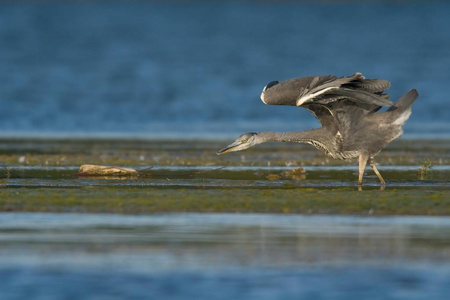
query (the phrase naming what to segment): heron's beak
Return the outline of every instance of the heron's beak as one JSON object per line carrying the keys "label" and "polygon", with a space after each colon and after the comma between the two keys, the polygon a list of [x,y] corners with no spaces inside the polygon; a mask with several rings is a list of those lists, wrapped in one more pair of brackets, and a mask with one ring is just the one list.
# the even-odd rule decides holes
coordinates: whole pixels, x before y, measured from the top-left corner
{"label": "heron's beak", "polygon": [[220,155],[230,152],[239,150],[237,149],[241,144],[242,146],[242,142],[235,142],[220,150],[215,154]]}

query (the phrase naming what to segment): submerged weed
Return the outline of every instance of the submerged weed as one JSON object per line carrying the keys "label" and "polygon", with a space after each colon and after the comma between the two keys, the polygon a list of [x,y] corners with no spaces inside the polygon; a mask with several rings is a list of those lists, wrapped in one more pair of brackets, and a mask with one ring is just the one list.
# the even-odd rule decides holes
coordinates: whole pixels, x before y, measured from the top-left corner
{"label": "submerged weed", "polygon": [[422,180],[430,179],[432,174],[432,164],[430,160],[428,159],[424,159],[419,168],[418,173],[419,179]]}
{"label": "submerged weed", "polygon": [[6,177],[8,180],[11,176],[10,169],[9,167],[4,167],[4,168],[6,172]]}
{"label": "submerged weed", "polygon": [[285,178],[295,180],[305,180],[306,178],[306,171],[304,168],[300,167],[294,169],[293,170],[287,171],[282,172],[280,175]]}

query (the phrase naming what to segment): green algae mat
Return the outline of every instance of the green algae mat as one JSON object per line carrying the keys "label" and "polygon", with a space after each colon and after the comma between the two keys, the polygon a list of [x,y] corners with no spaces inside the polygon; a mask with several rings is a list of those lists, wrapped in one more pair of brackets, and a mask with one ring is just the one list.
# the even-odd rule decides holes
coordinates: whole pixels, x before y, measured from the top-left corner
{"label": "green algae mat", "polygon": [[[388,183],[383,189],[369,167],[366,171],[364,186],[359,190],[356,184],[357,161],[338,161],[327,158],[309,145],[283,144],[268,144],[242,152],[216,157],[215,152],[230,141],[224,140],[190,140],[174,141],[170,140],[68,139],[0,139],[0,211],[9,211],[139,213],[182,212],[221,212],[307,214],[407,215],[450,215],[450,140],[400,140],[393,143],[376,158],[380,171]],[[134,168],[139,172],[131,176],[83,176],[79,172],[79,167],[84,164],[92,164]]]}

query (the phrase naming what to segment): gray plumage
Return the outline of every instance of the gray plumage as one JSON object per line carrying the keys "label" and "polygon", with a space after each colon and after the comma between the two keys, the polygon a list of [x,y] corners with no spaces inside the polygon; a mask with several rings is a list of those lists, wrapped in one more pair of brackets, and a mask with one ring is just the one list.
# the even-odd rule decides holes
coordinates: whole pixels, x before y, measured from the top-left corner
{"label": "gray plumage", "polygon": [[[368,162],[384,186],[385,182],[375,165],[373,159],[386,145],[402,134],[402,127],[411,114],[411,106],[418,96],[417,91],[413,89],[398,100],[395,105],[389,100],[389,95],[383,94],[384,90],[390,87],[390,83],[386,80],[376,79],[365,79],[361,73],[357,73],[352,76],[338,78],[332,75],[298,78],[280,82],[271,82],[262,90],[261,99],[265,104],[274,105],[288,105],[304,107],[312,112],[322,125],[321,128],[298,132],[277,133],[273,132],[247,133],[240,136],[235,142],[218,152],[218,154],[234,151],[240,151],[261,143],[272,141],[306,143],[312,145],[330,157],[337,159],[359,158],[359,179],[357,183],[361,184],[365,167]],[[386,112],[377,112],[383,106],[391,106]]]}
{"label": "gray plumage", "polygon": [[388,95],[383,95],[384,90],[388,89],[390,85],[389,81],[378,79],[367,79],[360,73],[356,73],[352,76],[339,78],[333,75],[317,76],[298,78],[288,80],[279,83],[271,82],[274,85],[266,86],[261,95],[261,99],[265,104],[274,105],[284,105],[301,106],[308,103],[325,104],[342,99],[350,99],[355,102],[362,104],[368,104],[380,106],[391,106],[394,104],[388,99]]}

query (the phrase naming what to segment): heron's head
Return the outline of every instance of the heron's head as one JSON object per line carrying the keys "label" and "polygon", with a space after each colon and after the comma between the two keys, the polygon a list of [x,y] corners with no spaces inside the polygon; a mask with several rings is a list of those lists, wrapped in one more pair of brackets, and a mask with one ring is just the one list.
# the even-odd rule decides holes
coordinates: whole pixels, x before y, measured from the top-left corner
{"label": "heron's head", "polygon": [[243,134],[236,139],[236,141],[226,147],[222,149],[217,152],[217,156],[228,152],[239,151],[247,149],[254,145],[258,144],[257,139],[257,133],[247,133]]}

